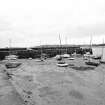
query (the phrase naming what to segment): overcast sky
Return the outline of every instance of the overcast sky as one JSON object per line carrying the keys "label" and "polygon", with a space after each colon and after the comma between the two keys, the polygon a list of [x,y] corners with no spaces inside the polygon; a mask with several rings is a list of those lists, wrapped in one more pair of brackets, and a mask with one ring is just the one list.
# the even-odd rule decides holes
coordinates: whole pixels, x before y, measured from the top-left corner
{"label": "overcast sky", "polygon": [[90,36],[92,35],[93,39],[93,43],[102,43],[103,37],[105,40],[105,0],[0,0],[0,47],[5,47],[9,46],[9,40],[12,40],[12,47],[26,47],[33,46],[41,44],[58,44],[59,42],[59,32],[62,40],[62,44],[85,44],[90,42]]}

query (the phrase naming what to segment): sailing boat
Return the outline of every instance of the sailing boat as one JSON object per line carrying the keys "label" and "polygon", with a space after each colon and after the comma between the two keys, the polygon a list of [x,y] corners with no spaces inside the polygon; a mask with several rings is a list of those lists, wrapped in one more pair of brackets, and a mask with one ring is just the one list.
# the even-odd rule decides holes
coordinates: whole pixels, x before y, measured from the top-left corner
{"label": "sailing boat", "polygon": [[[12,68],[16,68],[21,65],[21,63],[16,61],[18,57],[18,56],[12,54],[11,51],[9,51],[9,55],[4,58],[9,62],[5,62],[7,63],[5,65],[7,69]],[[9,46],[10,44],[9,48],[11,49],[11,40],[9,40]]]}
{"label": "sailing boat", "polygon": [[[90,54],[89,53],[89,57],[87,62],[85,62],[86,65],[97,66],[101,63],[100,62],[96,62],[92,60],[92,55]],[[92,49],[92,37],[91,35],[90,45],[90,49]]]}
{"label": "sailing boat", "polygon": [[102,55],[102,52],[98,50],[101,50],[98,48],[92,48],[93,56],[92,58],[96,60],[100,60]]}
{"label": "sailing boat", "polygon": [[[89,52],[91,51],[89,51],[87,52],[83,55],[84,60],[90,60],[90,59],[93,55]],[[89,48],[91,49],[89,50],[92,50],[92,36],[91,36]]]}
{"label": "sailing boat", "polygon": [[100,63],[104,63],[105,65],[105,51],[104,44],[104,40],[103,38],[103,43],[102,50],[102,54],[101,58]]}
{"label": "sailing boat", "polygon": [[71,56],[66,52],[68,52],[67,49],[67,37],[65,37],[65,45],[66,49],[64,50],[66,50],[64,54],[61,56],[64,58],[69,58]]}
{"label": "sailing boat", "polygon": [[62,48],[61,42],[60,33],[59,35],[59,39],[60,43],[59,48],[59,55],[56,55],[55,58],[59,61],[61,61],[63,57],[62,58],[61,51],[61,46]]}
{"label": "sailing boat", "polygon": [[71,54],[69,58],[68,56],[68,60],[74,60],[75,59],[73,54]]}
{"label": "sailing boat", "polygon": [[[60,49],[60,57],[59,61],[60,60],[57,64],[58,67],[67,67],[69,65],[64,61],[62,60],[61,51]],[[61,49],[62,44],[61,46],[61,38],[59,33],[60,46]]]}

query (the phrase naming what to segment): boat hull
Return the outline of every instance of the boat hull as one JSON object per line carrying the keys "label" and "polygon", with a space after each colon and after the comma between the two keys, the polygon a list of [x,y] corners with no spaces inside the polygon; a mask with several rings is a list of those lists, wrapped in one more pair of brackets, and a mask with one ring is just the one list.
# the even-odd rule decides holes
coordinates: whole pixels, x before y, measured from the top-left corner
{"label": "boat hull", "polygon": [[76,58],[68,58],[68,60],[74,60]]}
{"label": "boat hull", "polygon": [[105,61],[100,61],[100,63],[105,64]]}
{"label": "boat hull", "polygon": [[97,66],[101,63],[89,62],[85,62],[85,64],[93,66]]}
{"label": "boat hull", "polygon": [[16,68],[22,64],[20,63],[9,63],[5,64],[5,65],[7,69],[12,68]]}
{"label": "boat hull", "polygon": [[66,63],[58,63],[57,66],[62,67],[67,67],[69,65]]}

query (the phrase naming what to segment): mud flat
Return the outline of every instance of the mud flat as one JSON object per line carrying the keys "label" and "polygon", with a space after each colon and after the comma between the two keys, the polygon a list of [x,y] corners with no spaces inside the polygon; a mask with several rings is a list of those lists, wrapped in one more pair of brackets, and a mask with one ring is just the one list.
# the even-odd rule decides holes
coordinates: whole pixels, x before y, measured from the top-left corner
{"label": "mud flat", "polygon": [[[68,60],[64,60],[70,65],[67,67],[63,67],[61,68],[56,66],[57,61],[56,60],[52,58],[53,59],[47,59],[46,61],[42,62],[36,62],[34,59],[30,60],[20,60],[18,61],[23,63],[19,68],[11,70],[9,71],[12,71],[12,77],[9,81],[11,82],[9,83],[8,81],[8,86],[6,85],[5,86],[8,91],[4,90],[8,93],[5,93],[0,87],[0,91],[7,95],[1,96],[0,100],[5,100],[5,98],[11,101],[16,102],[18,102],[18,100],[22,100],[17,104],[14,103],[13,105],[19,105],[23,105],[22,101],[26,105],[105,105],[105,65],[99,65],[98,67],[86,66],[82,58],[77,58],[73,61]],[[12,98],[12,94],[14,96],[13,99],[7,98],[9,94]],[[11,105],[13,104],[9,104],[4,102],[4,103],[0,105]],[[2,83],[6,83],[6,81],[2,81]]]}
{"label": "mud flat", "polygon": [[24,102],[14,87],[11,83],[8,77],[5,72],[6,68],[2,65],[0,65],[0,105],[25,105]]}

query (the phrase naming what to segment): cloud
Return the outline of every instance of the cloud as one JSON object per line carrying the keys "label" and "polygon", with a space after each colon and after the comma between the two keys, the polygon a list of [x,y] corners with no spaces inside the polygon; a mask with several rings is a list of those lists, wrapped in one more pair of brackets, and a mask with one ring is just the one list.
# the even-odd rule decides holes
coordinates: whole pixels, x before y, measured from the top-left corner
{"label": "cloud", "polygon": [[10,38],[14,40],[12,41],[16,44],[17,43],[22,43],[17,45],[21,46],[26,45],[23,43],[33,42],[28,45],[35,44],[39,41],[41,41],[43,45],[44,43],[53,44],[59,43],[58,38],[59,32],[62,36],[63,44],[66,36],[71,40],[69,42],[75,43],[79,43],[83,41],[87,42],[87,38],[89,39],[91,34],[98,40],[99,38],[97,37],[102,36],[105,34],[105,0],[55,0],[51,0],[53,1],[47,0],[30,0],[32,1],[26,0],[3,0],[1,1],[0,2],[0,47],[2,43],[2,45],[6,45],[8,43],[4,43]]}
{"label": "cloud", "polygon": [[82,38],[83,37],[88,37],[92,35],[95,36],[101,36],[105,34],[105,22],[102,23],[92,24],[91,24],[79,26],[72,28],[68,26],[66,30],[66,31],[68,35],[72,35],[74,37],[78,37],[76,38],[80,37]]}
{"label": "cloud", "polygon": [[5,17],[0,17],[0,32],[7,31],[11,30],[12,26],[12,24],[11,23],[7,21]]}

